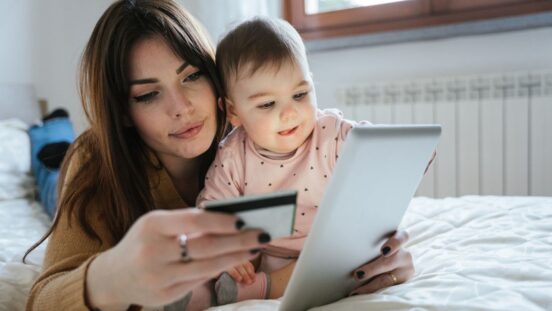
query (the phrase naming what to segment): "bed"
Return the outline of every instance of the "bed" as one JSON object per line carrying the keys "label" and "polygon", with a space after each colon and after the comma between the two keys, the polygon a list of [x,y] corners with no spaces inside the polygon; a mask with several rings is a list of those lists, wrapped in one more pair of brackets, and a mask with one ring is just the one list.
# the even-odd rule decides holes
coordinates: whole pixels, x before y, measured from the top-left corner
{"label": "bed", "polygon": [[[417,271],[414,277],[406,283],[382,290],[374,294],[351,297],[313,310],[535,310],[552,310],[552,197],[465,196],[457,198],[434,199],[419,197],[413,199],[400,226],[410,233],[411,239],[406,246],[413,254]],[[41,205],[34,198],[34,184],[29,173],[30,164],[28,139],[25,135],[25,128],[38,114],[29,113],[6,116],[6,102],[1,102],[0,130],[0,311],[23,310],[29,289],[39,272],[45,248],[45,243],[31,254],[28,264],[22,264],[21,258],[27,248],[40,238],[49,227],[50,221]],[[279,300],[253,300],[211,309],[220,311],[237,310],[278,310]],[[36,101],[33,96],[19,94],[17,99],[28,98],[27,109],[36,109]],[[21,92],[32,92],[32,86],[19,88]],[[6,99],[3,92],[4,88],[0,85],[0,99]],[[18,104],[19,110],[26,105]]]}
{"label": "bed", "polygon": [[28,264],[23,264],[21,260],[25,251],[45,233],[51,221],[36,198],[34,181],[30,173],[30,142],[26,131],[29,125],[39,119],[41,115],[41,109],[36,98],[32,85],[11,83],[9,84],[0,84],[0,310],[23,310],[25,305],[28,292],[33,281],[39,273],[45,247],[41,246],[28,257]]}
{"label": "bed", "polygon": [[[410,233],[411,239],[406,246],[413,253],[416,270],[415,276],[406,283],[383,290],[375,294],[351,297],[329,305],[311,309],[319,311],[340,310],[546,310],[552,310],[552,197],[515,197],[465,196],[458,198],[435,199],[419,197],[412,200],[401,226]],[[278,310],[279,300],[265,301],[249,301],[211,309],[220,311],[239,310]]]}

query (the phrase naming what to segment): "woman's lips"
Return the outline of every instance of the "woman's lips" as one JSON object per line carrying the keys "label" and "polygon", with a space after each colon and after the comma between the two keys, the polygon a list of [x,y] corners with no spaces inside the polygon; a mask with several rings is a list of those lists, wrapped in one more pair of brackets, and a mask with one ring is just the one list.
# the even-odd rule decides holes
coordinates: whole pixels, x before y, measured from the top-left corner
{"label": "woman's lips", "polygon": [[202,121],[190,125],[185,127],[181,129],[176,132],[169,134],[169,136],[182,139],[188,139],[193,137],[197,135],[202,129],[204,122]]}
{"label": "woman's lips", "polygon": [[284,136],[289,136],[295,133],[298,128],[298,126],[294,127],[290,129],[278,132],[279,135]]}

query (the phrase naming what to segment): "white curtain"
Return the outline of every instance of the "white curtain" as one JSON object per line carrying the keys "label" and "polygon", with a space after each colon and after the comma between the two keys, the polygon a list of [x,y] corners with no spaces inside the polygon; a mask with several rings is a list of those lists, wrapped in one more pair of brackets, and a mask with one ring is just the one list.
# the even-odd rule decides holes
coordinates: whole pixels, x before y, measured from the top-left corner
{"label": "white curtain", "polygon": [[225,33],[231,28],[242,21],[255,16],[264,16],[277,17],[281,18],[282,14],[282,4],[281,0],[179,0],[203,25],[209,33],[214,43],[218,42]]}

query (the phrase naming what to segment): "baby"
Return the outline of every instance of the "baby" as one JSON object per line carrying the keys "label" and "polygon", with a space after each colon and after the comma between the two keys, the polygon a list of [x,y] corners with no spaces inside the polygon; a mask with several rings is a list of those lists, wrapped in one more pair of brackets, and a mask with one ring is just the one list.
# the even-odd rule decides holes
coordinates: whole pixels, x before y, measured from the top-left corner
{"label": "baby", "polygon": [[218,305],[248,299],[266,299],[270,291],[270,280],[267,273],[281,269],[294,261],[299,255],[347,135],[356,122],[344,119],[338,110],[318,110],[314,88],[303,42],[295,29],[284,20],[257,18],[241,24],[227,34],[217,46],[216,62],[222,78],[227,97],[225,101],[229,120],[235,128],[221,143],[216,157],[206,176],[205,187],[198,197],[197,205],[201,207],[205,201],[291,189],[299,190],[294,231],[292,236],[271,241],[261,255],[255,266],[248,262],[221,275],[215,285]]}

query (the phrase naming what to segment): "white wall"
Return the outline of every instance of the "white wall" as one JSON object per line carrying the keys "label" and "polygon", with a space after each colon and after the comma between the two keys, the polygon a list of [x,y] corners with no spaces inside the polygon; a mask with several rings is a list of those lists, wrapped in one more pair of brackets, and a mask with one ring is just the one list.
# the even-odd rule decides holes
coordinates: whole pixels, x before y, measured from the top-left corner
{"label": "white wall", "polygon": [[31,10],[32,0],[0,0],[0,83],[30,83],[32,80],[32,74],[31,57],[32,51],[31,47],[33,30],[31,23]]}
{"label": "white wall", "polygon": [[87,126],[78,94],[78,66],[82,52],[95,24],[101,15],[110,4],[111,0],[78,1],[72,0],[32,0],[32,16],[31,20],[33,32],[32,56],[31,61],[33,68],[33,81],[36,87],[38,97],[48,99],[50,109],[64,107],[69,111],[77,132],[82,132]]}
{"label": "white wall", "polygon": [[336,87],[348,84],[355,84],[382,81],[404,80],[415,78],[430,78],[436,76],[448,76],[493,73],[516,71],[547,69],[552,69],[552,27],[483,35],[459,37],[440,40],[417,42],[322,52],[314,52],[309,55],[309,59],[317,89],[319,107],[334,107],[339,104],[335,102],[335,93]]}
{"label": "white wall", "polygon": [[205,29],[209,32],[214,43],[218,42],[228,29],[241,21],[258,15],[265,16],[282,16],[282,8],[280,0],[242,0],[238,1],[218,0],[180,0],[181,3],[204,25]]}
{"label": "white wall", "polygon": [[102,13],[112,1],[110,0],[81,1],[69,0],[0,0],[0,83],[19,83],[34,84],[37,97],[47,99],[51,110],[60,107],[66,108],[75,122],[77,131],[81,132],[86,126],[77,90],[77,68],[81,53],[94,25]]}

